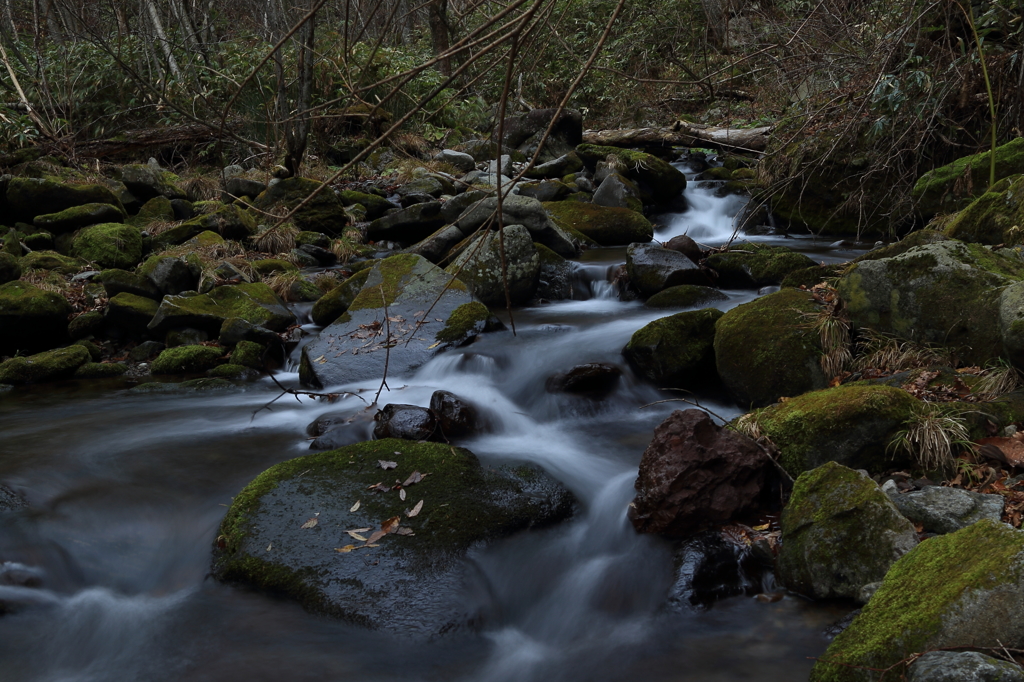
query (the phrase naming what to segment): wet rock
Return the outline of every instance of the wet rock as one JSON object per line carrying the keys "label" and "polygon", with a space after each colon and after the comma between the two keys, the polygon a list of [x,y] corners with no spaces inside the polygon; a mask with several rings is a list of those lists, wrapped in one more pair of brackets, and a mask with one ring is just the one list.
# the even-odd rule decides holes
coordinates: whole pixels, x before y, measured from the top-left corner
{"label": "wet rock", "polygon": [[371,406],[353,413],[351,411],[328,413],[319,417],[307,426],[307,434],[315,438],[310,443],[310,450],[329,450],[367,441],[373,439],[373,431],[376,424],[375,418],[377,411]]}
{"label": "wet rock", "polygon": [[926,532],[943,534],[957,531],[985,518],[999,523],[1005,506],[1005,501],[1002,495],[977,493],[965,490],[930,485],[922,490],[900,493],[893,482],[889,480],[883,489],[902,514],[912,522],[921,524]]}
{"label": "wet rock", "polygon": [[[577,249],[572,239],[552,221],[544,207],[539,201],[530,197],[512,195],[502,198],[502,221],[504,225],[519,224],[525,226],[532,236],[532,240],[543,244],[562,256],[571,258],[577,256]],[[479,227],[491,219],[497,208],[498,202],[497,197],[490,197],[468,207],[455,223],[465,235],[471,234]]]}
{"label": "wet rock", "polygon": [[573,201],[564,201],[543,204],[553,220],[562,230],[578,232],[602,246],[626,245],[636,242],[650,242],[653,237],[653,226],[641,213],[625,208],[610,207]]}
{"label": "wet rock", "polygon": [[611,173],[601,182],[592,198],[593,204],[601,206],[627,208],[639,213],[643,212],[643,204],[640,198],[640,192],[635,184],[618,173]]}
{"label": "wet rock", "polygon": [[23,281],[16,280],[0,285],[0,355],[12,355],[16,352],[33,352],[60,345],[68,340],[68,317],[72,311],[70,304],[58,294],[40,289]]}
{"label": "wet rock", "polygon": [[994,658],[977,652],[933,651],[922,654],[912,663],[907,672],[907,682],[1024,682],[1024,670],[1019,666],[1007,661]]}
{"label": "wet rock", "polygon": [[633,243],[627,248],[626,268],[631,286],[643,297],[649,297],[669,287],[687,284],[696,285],[707,285],[710,281],[698,265],[681,253],[650,244]]}
{"label": "wet rock", "polygon": [[699,262],[704,256],[702,249],[693,239],[686,235],[677,235],[668,241],[664,246],[669,249],[682,253],[695,262]]}
{"label": "wet rock", "polygon": [[44,352],[27,357],[23,356],[15,357],[0,363],[0,384],[8,384],[15,385],[53,381],[72,376],[77,368],[91,360],[90,352],[79,344]]}
{"label": "wet rock", "polygon": [[143,242],[140,231],[135,227],[118,223],[106,223],[88,227],[77,233],[72,242],[72,255],[105,268],[129,269],[134,267],[142,260]]}
{"label": "wet rock", "polygon": [[716,323],[724,314],[720,311],[710,308],[697,311],[684,312],[656,320],[635,332],[623,350],[623,354],[638,374],[659,385],[670,387],[694,387],[705,384],[714,379],[716,375],[714,342]]}
{"label": "wet rock", "polygon": [[518,194],[522,196],[530,197],[534,198],[543,203],[549,202],[560,201],[573,192],[568,185],[558,180],[544,180],[536,183],[523,183],[518,186]]}
{"label": "wet rock", "polygon": [[730,251],[709,255],[705,263],[718,273],[717,285],[727,288],[754,288],[778,284],[791,272],[815,266],[815,262],[807,256],[785,247],[769,246],[753,243],[743,243],[732,246]]}
{"label": "wet rock", "polygon": [[364,207],[366,211],[366,219],[371,221],[381,217],[388,211],[396,208],[396,205],[391,202],[384,197],[373,194],[350,190],[343,190],[338,193],[338,196],[344,206],[350,206],[358,204]]}
{"label": "wet rock", "polygon": [[599,400],[608,396],[618,386],[622,372],[617,366],[601,363],[588,363],[574,367],[566,372],[557,374],[548,378],[545,385],[548,392],[555,393],[562,392],[576,394]]}
{"label": "wet rock", "polygon": [[326,326],[332,323],[345,313],[365,284],[370,273],[369,268],[356,273],[339,285],[319,298],[314,305],[311,312],[311,316],[314,323],[321,326]]}
{"label": "wet rock", "polygon": [[[527,157],[531,157],[535,154],[544,135],[558,110],[553,108],[534,109],[524,115],[507,118],[504,122],[503,147],[514,148]],[[563,109],[557,119],[540,152],[539,162],[547,162],[569,153],[582,142],[583,116],[579,111],[572,109]]]}
{"label": "wet rock", "polygon": [[1024,607],[1024,533],[1005,524],[984,520],[957,532],[930,538],[905,555],[891,567],[881,585],[861,612],[845,630],[837,636],[815,665],[810,678],[812,682],[864,682],[875,678],[866,668],[884,669],[892,667],[892,674],[898,676],[906,670],[905,659],[910,653],[957,647],[1001,647],[1018,648],[1024,645],[1024,621],[1017,617]]}
{"label": "wet rock", "polygon": [[436,264],[440,262],[449,252],[453,247],[464,239],[462,232],[455,225],[448,225],[441,228],[425,239],[405,251],[419,255]]}
{"label": "wet rock", "polygon": [[437,201],[430,201],[416,204],[374,220],[367,229],[367,238],[374,241],[381,241],[385,240],[394,241],[407,245],[414,244],[428,237],[438,229],[444,225],[444,219],[441,214],[441,203]]}
{"label": "wet rock", "polygon": [[[318,192],[314,198],[293,216],[294,223],[301,230],[320,232],[332,236],[341,236],[343,229],[349,221],[342,202],[329,186]],[[254,207],[259,210],[280,209],[293,210],[323,185],[319,181],[303,178],[288,178],[271,181],[267,190],[259,195],[254,202]]]}
{"label": "wet rock", "polygon": [[7,512],[27,507],[28,505],[24,498],[19,495],[14,491],[6,486],[0,485],[0,512]]}
{"label": "wet rock", "polygon": [[638,493],[629,509],[629,518],[638,532],[683,536],[717,525],[725,524],[738,516],[756,509],[767,480],[767,457],[756,443],[732,430],[719,427],[701,410],[690,409],[674,412],[656,428],[654,438],[643,455],[635,487]]}
{"label": "wet rock", "polygon": [[588,167],[594,167],[600,161],[605,161],[612,156],[625,177],[637,184],[642,199],[647,203],[667,202],[678,198],[686,186],[685,175],[665,161],[650,154],[615,147],[581,144],[576,149],[576,153]]}
{"label": "wet rock", "polygon": [[[384,374],[385,357],[388,359],[388,377],[404,376],[443,350],[464,343],[483,331],[501,328],[486,307],[472,297],[466,285],[416,254],[402,254],[377,262],[368,272],[364,284],[345,312],[302,349],[300,377],[304,384],[323,387],[371,379],[379,380]],[[384,325],[384,305],[391,321]],[[386,354],[386,347],[397,340]],[[431,313],[428,318],[423,312],[429,309]]]}
{"label": "wet rock", "polygon": [[798,476],[789,502],[782,515],[782,546],[778,559],[779,576],[788,588],[806,596],[817,599],[842,598],[856,599],[863,585],[882,580],[893,563],[917,545],[917,534],[912,524],[900,514],[893,504],[871,479],[861,473],[831,462]]}
{"label": "wet rock", "polygon": [[436,419],[431,410],[419,406],[393,403],[387,405],[375,415],[374,437],[378,439],[395,438],[418,441],[425,440],[436,440],[438,435]]}
{"label": "wet rock", "polygon": [[645,301],[645,306],[649,308],[690,308],[704,306],[715,303],[728,300],[727,296],[718,290],[711,287],[696,285],[678,285],[680,286],[669,287],[653,295]]}
{"label": "wet rock", "polygon": [[[221,527],[212,569],[216,577],[282,593],[300,601],[308,610],[333,615],[358,625],[408,636],[428,636],[466,627],[477,614],[463,611],[463,558],[470,547],[520,530],[561,521],[572,513],[572,496],[542,473],[530,467],[484,469],[470,451],[448,445],[384,439],[293,459],[266,470],[237,496]],[[367,489],[377,483],[409,480],[415,472],[428,475],[406,487],[406,500],[394,489],[383,492]],[[363,537],[374,537],[375,547],[356,549],[365,543],[338,533],[338,529],[371,528]],[[372,535],[388,518],[413,534]],[[396,469],[381,470],[379,460],[396,461]],[[421,499],[423,503],[414,517],[408,515]]]}
{"label": "wet rock", "polygon": [[69,208],[57,213],[36,216],[33,221],[34,227],[54,233],[60,233],[73,231],[93,224],[124,222],[126,216],[123,208],[109,204],[97,203],[91,203]]}
{"label": "wet rock", "polygon": [[151,332],[158,335],[179,327],[191,327],[204,330],[211,336],[218,335],[225,320],[232,318],[240,318],[253,325],[263,326],[272,331],[282,331],[295,322],[295,317],[266,284],[257,282],[250,284],[241,284],[217,287],[207,294],[192,296],[181,295],[164,297],[153,320],[149,326]]}
{"label": "wet rock", "polygon": [[750,545],[741,538],[734,538],[725,528],[720,532],[708,531],[702,532],[678,544],[673,553],[673,563],[677,568],[676,581],[669,591],[669,603],[685,603],[690,611],[694,607],[708,607],[718,600],[741,595],[753,596],[764,593],[772,583],[773,555],[765,543]]}
{"label": "wet rock", "polygon": [[576,173],[585,167],[577,155],[572,151],[550,161],[535,166],[526,173],[525,177],[533,179],[560,179],[565,177],[566,175]]}
{"label": "wet rock", "polygon": [[448,440],[472,434],[478,427],[478,421],[476,410],[470,405],[451,392],[439,390],[433,393],[430,400],[430,410],[434,415],[442,435]]}
{"label": "wet rock", "polygon": [[538,284],[535,294],[536,298],[549,301],[569,299],[573,297],[573,275],[574,267],[572,263],[554,252],[542,244],[536,243],[534,245],[540,259],[540,267]]}
{"label": "wet rock", "polygon": [[500,306],[506,303],[506,289],[513,305],[519,305],[531,299],[538,285],[540,270],[540,259],[529,231],[523,225],[507,225],[500,231],[485,231],[468,244],[464,251],[445,270],[465,283],[473,294],[486,305]]}
{"label": "wet rock", "polygon": [[459,171],[463,173],[473,170],[476,162],[471,155],[453,150],[445,149],[435,155],[434,160],[446,163]]}
{"label": "wet rock", "polygon": [[205,372],[221,363],[224,349],[216,346],[190,345],[183,345],[163,350],[152,364],[151,369],[153,374],[184,374]]}
{"label": "wet rock", "polygon": [[775,402],[781,397],[792,397],[827,386],[827,380],[820,366],[822,351],[818,334],[811,329],[806,314],[815,315],[820,309],[809,294],[792,288],[771,294],[729,310],[716,324],[715,355],[718,373],[726,387],[741,405],[762,406]]}
{"label": "wet rock", "polygon": [[140,384],[128,390],[128,394],[142,394],[171,395],[214,392],[226,392],[236,390],[236,386],[231,381],[221,378],[203,377],[175,383],[165,382],[149,382]]}

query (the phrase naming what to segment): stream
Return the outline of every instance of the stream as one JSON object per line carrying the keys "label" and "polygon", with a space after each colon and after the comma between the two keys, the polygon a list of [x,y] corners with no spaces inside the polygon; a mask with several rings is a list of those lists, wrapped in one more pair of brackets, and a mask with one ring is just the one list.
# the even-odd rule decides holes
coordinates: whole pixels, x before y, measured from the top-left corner
{"label": "stream", "polygon": [[[20,604],[18,611],[0,617],[0,682],[347,680],[454,680],[472,682],[615,680],[683,681],[788,681],[804,679],[829,642],[825,630],[848,611],[847,607],[815,604],[790,596],[768,603],[749,594],[776,591],[769,574],[745,593],[694,606],[693,569],[674,573],[672,546],[659,538],[636,535],[625,516],[641,456],[656,426],[684,402],[650,404],[672,397],[636,379],[619,353],[634,331],[669,312],[617,300],[606,273],[626,258],[624,247],[586,251],[576,273],[591,297],[514,310],[516,332],[491,333],[467,347],[440,355],[409,377],[391,377],[379,401],[427,405],[434,390],[446,389],[476,405],[492,429],[462,444],[486,462],[535,462],[568,487],[582,504],[575,518],[554,528],[526,532],[473,552],[465,600],[489,615],[483,631],[412,643],[307,613],[294,603],[209,579],[211,547],[231,497],[272,464],[309,453],[306,426],[319,415],[355,404],[349,397],[334,405],[288,396],[261,410],[280,393],[268,378],[231,392],[205,395],[136,395],[90,383],[66,382],[0,396],[0,482],[25,495],[32,511],[0,515],[0,601]],[[685,232],[705,246],[727,242],[745,197],[716,197],[713,184],[691,182],[685,193],[687,211],[657,217],[659,242]],[[587,361],[615,364],[625,372],[615,392],[603,401],[545,392],[547,377]],[[819,261],[840,262],[862,253],[865,247],[769,235],[752,238],[797,248]],[[699,401],[726,420],[741,413],[737,406],[711,391]],[[3,567],[33,575],[38,588],[4,584]],[[756,291],[727,291],[723,311],[757,297]],[[372,398],[378,382],[345,386]],[[297,385],[294,365],[276,376],[282,383]]]}

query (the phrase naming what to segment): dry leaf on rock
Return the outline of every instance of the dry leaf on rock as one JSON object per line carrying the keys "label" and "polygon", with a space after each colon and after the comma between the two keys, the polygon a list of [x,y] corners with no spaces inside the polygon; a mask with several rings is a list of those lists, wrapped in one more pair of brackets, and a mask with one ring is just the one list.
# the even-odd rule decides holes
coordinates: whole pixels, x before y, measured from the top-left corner
{"label": "dry leaf on rock", "polygon": [[397,467],[397,462],[392,461],[378,460],[380,467],[385,470],[393,469]]}
{"label": "dry leaf on rock", "polygon": [[407,517],[411,518],[415,517],[419,514],[422,509],[424,502],[423,500],[420,500],[410,511],[406,512]]}
{"label": "dry leaf on rock", "polygon": [[400,521],[400,516],[395,516],[388,519],[381,524],[381,530],[387,533],[393,533],[398,529]]}
{"label": "dry leaf on rock", "polygon": [[414,535],[413,529],[409,527],[400,527],[396,532],[397,535],[404,536],[410,536]]}
{"label": "dry leaf on rock", "polygon": [[361,501],[357,501],[350,509],[349,511],[351,512],[355,512],[359,509],[361,505]]}
{"label": "dry leaf on rock", "polygon": [[407,487],[413,484],[421,482],[426,476],[421,474],[417,471],[415,471],[402,483],[402,487]]}
{"label": "dry leaf on rock", "polygon": [[318,524],[319,511],[314,516],[310,518],[304,523],[299,527],[302,529],[310,529],[314,527]]}
{"label": "dry leaf on rock", "polygon": [[1011,466],[1024,468],[1024,442],[1014,438],[990,437],[978,441],[982,447],[978,453],[1004,462]]}

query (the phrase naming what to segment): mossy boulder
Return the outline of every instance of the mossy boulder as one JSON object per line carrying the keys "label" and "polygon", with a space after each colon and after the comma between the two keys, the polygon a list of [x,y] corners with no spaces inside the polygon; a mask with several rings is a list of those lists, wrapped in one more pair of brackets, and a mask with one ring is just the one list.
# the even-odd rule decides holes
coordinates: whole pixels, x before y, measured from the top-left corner
{"label": "mossy boulder", "polygon": [[811,329],[807,316],[819,315],[819,307],[808,293],[788,288],[731,309],[716,323],[715,354],[718,373],[726,387],[741,405],[760,406],[769,404],[785,396],[796,396],[811,390],[823,388],[828,384],[820,365],[822,349],[817,333]]}
{"label": "mossy boulder", "polygon": [[626,208],[602,206],[590,203],[562,201],[558,202],[545,202],[543,206],[557,226],[565,230],[575,230],[602,246],[626,245],[636,242],[650,242],[653,238],[653,226],[642,214]]}
{"label": "mossy boulder", "polygon": [[816,265],[791,271],[783,277],[781,284],[783,288],[793,287],[798,288],[803,287],[809,289],[825,281],[837,278],[845,272],[848,264],[834,264]]}
{"label": "mossy boulder", "polygon": [[77,344],[63,348],[47,351],[26,357],[14,357],[0,364],[0,384],[8,384],[15,385],[51,381],[71,377],[79,366],[91,361],[90,352],[84,347]]}
{"label": "mossy boulder", "polygon": [[173,328],[188,327],[205,331],[212,337],[217,336],[224,321],[230,318],[240,318],[253,325],[259,325],[276,332],[284,331],[288,326],[295,323],[295,317],[267,284],[257,282],[217,287],[208,293],[194,296],[165,296],[148,328],[155,334],[164,334]]}
{"label": "mossy boulder", "polygon": [[212,212],[204,213],[160,233],[153,237],[153,243],[158,247],[165,247],[184,243],[208,231],[217,233],[224,239],[240,240],[255,234],[257,230],[256,220],[247,210],[235,204],[221,206]]}
{"label": "mossy boulder", "polygon": [[782,514],[782,541],[777,564],[778,574],[787,588],[814,599],[857,598],[863,586],[883,579],[892,564],[917,545],[918,539],[913,524],[901,515],[892,502],[873,481],[862,473],[830,461],[815,469],[802,473],[795,482],[790,500]]}
{"label": "mossy boulder", "polygon": [[[939,213],[952,213],[963,208],[976,197],[986,192],[989,187],[991,156],[992,150],[961,158],[947,165],[931,170],[920,177],[915,184],[912,193],[917,214],[925,220]],[[1015,174],[1024,173],[1024,138],[1016,138],[1008,143],[996,148],[996,181]],[[969,177],[967,183],[962,180]]]}
{"label": "mossy boulder", "polygon": [[357,204],[363,206],[366,211],[366,219],[372,221],[382,216],[387,211],[398,207],[384,197],[373,194],[350,190],[343,190],[338,192],[338,197],[344,206],[351,206]]}
{"label": "mossy boulder", "polygon": [[22,274],[22,270],[19,259],[6,252],[0,252],[0,284],[4,284],[8,282],[20,279]]}
{"label": "mossy boulder", "polygon": [[127,364],[115,363],[88,362],[78,367],[73,374],[73,378],[78,379],[97,379],[112,378],[123,376],[128,370]]}
{"label": "mossy boulder", "polygon": [[222,357],[225,352],[220,346],[184,345],[166,349],[152,362],[151,371],[155,374],[187,374],[204,372],[222,363]]}
{"label": "mossy boulder", "polygon": [[713,254],[707,258],[706,265],[718,272],[717,285],[727,288],[754,288],[781,283],[786,276],[793,272],[815,266],[815,261],[805,255],[783,246],[772,246],[748,242],[735,244],[727,251]]}
{"label": "mossy boulder", "polygon": [[[349,222],[342,202],[329,186],[322,190],[305,206],[293,216],[293,221],[300,230],[321,232],[333,237],[341,236],[343,229]],[[322,186],[320,182],[305,178],[289,178],[271,182],[267,190],[258,196],[254,202],[254,207],[259,210],[284,209],[291,211]]]}
{"label": "mossy boulder", "polygon": [[276,273],[297,273],[298,269],[295,265],[288,261],[281,259],[268,258],[250,262],[250,266],[255,273],[262,277],[272,275]]}
{"label": "mossy boulder", "polygon": [[264,369],[265,364],[264,359],[265,348],[259,344],[251,341],[243,340],[237,343],[231,354],[231,363],[240,365],[254,369],[260,370]]}
{"label": "mossy boulder", "polygon": [[716,309],[708,308],[702,310],[678,313],[652,322],[635,332],[623,350],[623,354],[638,373],[657,384],[670,387],[691,387],[705,384],[716,377],[714,348],[715,324],[724,313]]}
{"label": "mossy boulder", "polygon": [[23,281],[16,280],[0,286],[0,355],[9,355],[19,351],[24,352],[40,351],[61,345],[68,341],[68,317],[72,311],[71,305],[60,295],[49,291],[45,291]]}
{"label": "mossy boulder", "polygon": [[121,203],[109,187],[97,184],[75,184],[63,183],[48,179],[15,177],[8,182],[6,192],[7,206],[14,220],[30,223],[38,216],[58,213],[70,208],[87,204],[105,204],[120,208],[123,216],[124,211]]}
{"label": "mossy boulder", "polygon": [[311,316],[314,323],[321,326],[329,325],[345,313],[367,280],[370,273],[370,269],[364,269],[352,275],[341,284],[319,298],[314,305],[311,312]]}
{"label": "mossy boulder", "polygon": [[136,215],[128,220],[129,223],[144,229],[150,223],[156,221],[173,221],[175,218],[174,210],[170,199],[161,195],[152,198],[145,202]]}
{"label": "mossy boulder", "polygon": [[57,252],[43,250],[29,253],[19,259],[19,264],[24,272],[35,270],[55,270],[62,274],[75,274],[83,268],[85,262],[76,258],[65,256]]}
{"label": "mossy boulder", "polygon": [[437,201],[429,201],[412,205],[376,219],[367,228],[367,238],[374,241],[388,240],[407,245],[415,244],[428,237],[446,223],[441,212],[442,204]]}
{"label": "mossy boulder", "polygon": [[486,305],[503,306],[506,302],[506,289],[512,305],[520,305],[532,298],[538,286],[540,270],[540,258],[529,231],[523,225],[506,225],[500,232],[487,230],[479,234],[445,270],[466,284],[475,296]]}
{"label": "mossy boulder", "polygon": [[[472,296],[464,283],[417,255],[401,254],[380,261],[371,268],[362,287],[345,312],[302,349],[300,376],[303,384],[324,387],[365,380],[378,380],[383,376],[386,358],[388,363],[388,378],[405,376],[438,353],[452,346],[461,344],[484,331],[500,327],[483,305]],[[389,321],[385,325],[385,305]]]}
{"label": "mossy boulder", "polygon": [[170,200],[177,199],[187,199],[187,193],[179,187],[180,179],[177,175],[162,169],[154,164],[133,164],[122,167],[120,180],[133,195],[144,202],[158,196],[162,196]]}
{"label": "mossy boulder", "polygon": [[[901,679],[909,654],[945,648],[965,647],[1018,648],[1024,645],[1024,621],[1018,616],[1024,608],[1024,532],[991,520],[984,520],[957,532],[932,538],[920,544],[893,565],[879,588],[849,626],[837,636],[815,665],[810,678],[812,682],[862,682]],[[884,678],[867,668],[888,670]]]}
{"label": "mossy boulder", "polygon": [[593,168],[598,161],[606,161],[610,156],[616,159],[623,175],[637,184],[640,190],[641,198],[648,203],[668,202],[679,197],[686,186],[685,175],[666,161],[647,153],[613,147],[587,144],[582,144],[576,147],[576,154],[587,166]]}
{"label": "mossy boulder", "polygon": [[856,263],[864,261],[888,258],[900,255],[915,247],[950,240],[942,231],[927,228],[911,232],[898,241],[875,248],[855,258],[852,262]]}
{"label": "mossy boulder", "polygon": [[1004,355],[1004,342],[1000,318],[1007,319],[1007,329],[1024,325],[1024,307],[1010,311],[1008,301],[1001,312],[1001,294],[1008,285],[1024,278],[1024,261],[989,250],[980,245],[950,240],[912,248],[897,256],[855,263],[839,281],[837,288],[854,326],[868,328],[918,342],[942,345],[956,350],[963,361],[984,366]]}
{"label": "mossy boulder", "polygon": [[[543,244],[561,256],[568,258],[576,257],[578,250],[575,241],[552,220],[542,203],[532,197],[509,195],[502,200],[502,224],[507,225],[520,224],[526,227],[535,242]],[[465,235],[470,236],[482,225],[490,221],[497,209],[498,204],[497,197],[488,197],[470,205],[459,217],[455,224]]]}
{"label": "mossy boulder", "polygon": [[135,227],[119,223],[105,223],[85,228],[78,233],[72,244],[72,255],[106,268],[128,269],[135,266],[142,260],[143,242],[140,231]]}
{"label": "mossy boulder", "polygon": [[120,330],[127,335],[138,337],[147,333],[149,324],[157,312],[159,305],[156,300],[126,292],[121,292],[109,299],[105,317],[106,321],[109,326]]}
{"label": "mossy boulder", "polygon": [[687,308],[702,307],[711,304],[728,300],[728,296],[716,289],[711,287],[698,285],[679,285],[664,289],[647,299],[645,306],[651,308]]}
{"label": "mossy boulder", "polygon": [[[571,495],[538,470],[528,467],[483,467],[470,451],[443,444],[386,439],[366,442],[286,461],[263,472],[236,496],[220,528],[213,568],[214,576],[287,595],[312,611],[332,615],[365,627],[414,636],[433,636],[447,629],[465,627],[472,616],[463,609],[463,558],[470,547],[523,529],[550,524],[568,517],[574,508]],[[386,478],[404,481],[418,471],[423,479],[407,486],[404,502],[396,489],[384,493],[366,490],[382,479],[378,460],[396,461],[397,467]],[[410,528],[375,539],[372,547],[337,530],[367,528],[362,537],[368,538],[391,518],[398,527]]]}
{"label": "mossy boulder", "polygon": [[755,412],[753,418],[761,430],[780,450],[780,463],[793,476],[832,461],[854,468],[880,473],[891,467],[910,463],[888,448],[892,439],[913,418],[918,401],[908,393],[898,388],[881,385],[847,385],[806,393]]}
{"label": "mossy boulder", "polygon": [[36,228],[55,233],[69,232],[95,224],[125,222],[126,214],[121,205],[115,206],[110,204],[96,203],[90,203],[72,207],[56,213],[36,216],[33,223]]}
{"label": "mossy boulder", "polygon": [[148,277],[138,273],[119,269],[107,269],[95,276],[92,281],[103,285],[108,298],[112,298],[123,292],[146,297],[158,302],[163,295]]}
{"label": "mossy boulder", "polygon": [[1024,233],[1021,226],[1024,222],[1024,174],[999,181],[991,188],[954,215],[945,225],[943,232],[949,238],[969,242],[993,245],[998,244],[1019,244],[1024,241]]}
{"label": "mossy boulder", "polygon": [[667,288],[682,285],[705,285],[709,283],[708,277],[702,269],[683,253],[652,244],[634,243],[627,248],[625,265],[631,287],[644,298],[649,297]]}

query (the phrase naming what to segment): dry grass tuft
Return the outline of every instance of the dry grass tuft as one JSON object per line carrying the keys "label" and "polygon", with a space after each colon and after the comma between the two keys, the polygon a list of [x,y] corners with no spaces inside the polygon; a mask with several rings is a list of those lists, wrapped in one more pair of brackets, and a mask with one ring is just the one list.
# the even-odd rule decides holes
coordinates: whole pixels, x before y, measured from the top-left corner
{"label": "dry grass tuft", "polygon": [[295,300],[292,294],[292,286],[301,279],[301,274],[297,272],[275,272],[265,277],[263,280],[281,299],[287,302],[291,302]]}
{"label": "dry grass tuft", "polygon": [[299,232],[298,228],[293,223],[285,223],[276,227],[271,227],[252,238],[252,243],[256,250],[266,253],[279,254],[288,253],[295,248],[295,239]]}
{"label": "dry grass tuft", "polygon": [[1009,393],[1019,388],[1022,384],[1022,379],[1020,373],[1008,363],[1000,366],[986,370],[972,390],[976,393],[996,397]]}
{"label": "dry grass tuft", "polygon": [[934,403],[920,402],[917,407],[914,414],[889,444],[889,450],[894,453],[902,450],[911,456],[918,465],[927,471],[951,472],[955,464],[955,449],[971,447],[970,436],[961,408],[945,403]]}
{"label": "dry grass tuft", "polygon": [[892,373],[937,365],[955,366],[956,360],[951,351],[939,348],[933,348],[926,345],[893,337],[866,328],[859,331],[862,337],[857,346],[857,354],[852,364],[854,370],[876,369]]}
{"label": "dry grass tuft", "polygon": [[313,284],[326,294],[341,285],[342,279],[337,276],[335,272],[320,272],[313,279]]}
{"label": "dry grass tuft", "polygon": [[205,176],[195,176],[185,182],[183,188],[189,201],[194,202],[216,199],[220,197],[220,188],[217,182]]}
{"label": "dry grass tuft", "polygon": [[145,231],[152,236],[158,235],[180,224],[180,221],[171,221],[161,220],[157,219],[147,223],[144,227]]}

